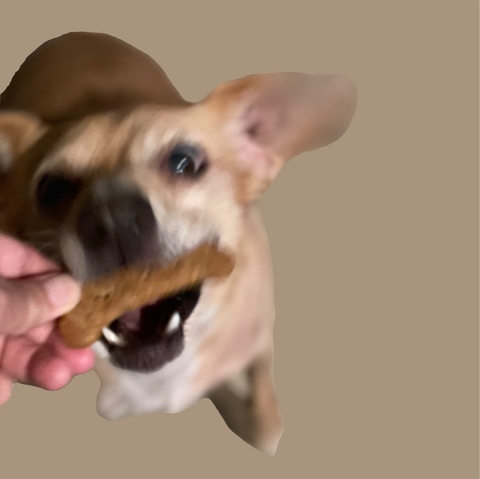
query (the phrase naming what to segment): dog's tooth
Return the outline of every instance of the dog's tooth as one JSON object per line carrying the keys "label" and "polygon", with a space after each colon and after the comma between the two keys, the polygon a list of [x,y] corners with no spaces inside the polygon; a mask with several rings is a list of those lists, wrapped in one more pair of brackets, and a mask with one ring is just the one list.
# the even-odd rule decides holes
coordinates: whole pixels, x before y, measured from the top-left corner
{"label": "dog's tooth", "polygon": [[102,330],[103,334],[108,342],[112,343],[119,346],[123,346],[126,342],[119,336],[110,329],[108,327],[104,327]]}
{"label": "dog's tooth", "polygon": [[171,333],[176,330],[179,326],[181,321],[181,318],[178,312],[175,312],[171,317],[167,326],[166,331],[167,333]]}

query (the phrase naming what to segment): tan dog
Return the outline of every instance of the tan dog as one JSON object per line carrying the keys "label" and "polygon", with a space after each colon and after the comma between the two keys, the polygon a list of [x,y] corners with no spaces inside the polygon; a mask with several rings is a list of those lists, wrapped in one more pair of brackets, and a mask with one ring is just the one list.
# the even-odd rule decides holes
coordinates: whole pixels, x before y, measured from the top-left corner
{"label": "tan dog", "polygon": [[343,76],[289,73],[248,76],[222,85],[196,104],[185,102],[153,59],[121,41],[102,34],[74,33],[49,41],[29,56],[1,97],[0,132],[0,228],[38,248],[83,282],[129,264],[157,260],[166,262],[207,240],[236,253],[236,268],[226,280],[208,280],[200,286],[119,317],[95,345],[99,357],[95,367],[102,384],[97,403],[99,414],[109,420],[159,411],[178,412],[209,396],[231,429],[250,444],[273,455],[283,430],[272,375],[274,306],[273,281],[268,242],[256,203],[286,161],[304,151],[319,148],[336,140],[346,131],[356,108],[356,87]]}

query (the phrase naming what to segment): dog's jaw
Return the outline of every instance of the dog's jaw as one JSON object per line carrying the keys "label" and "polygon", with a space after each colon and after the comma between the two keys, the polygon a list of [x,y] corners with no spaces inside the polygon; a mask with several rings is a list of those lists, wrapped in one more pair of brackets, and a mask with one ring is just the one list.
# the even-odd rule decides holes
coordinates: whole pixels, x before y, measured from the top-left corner
{"label": "dog's jaw", "polygon": [[201,392],[193,388],[193,379],[197,372],[198,363],[195,359],[198,355],[199,348],[218,313],[218,305],[208,304],[208,296],[212,293],[206,292],[207,301],[200,301],[197,307],[187,321],[188,325],[188,332],[186,336],[185,347],[181,355],[158,370],[150,373],[141,373],[117,368],[109,360],[108,353],[101,344],[95,342],[94,349],[97,353],[95,370],[101,381],[101,385],[97,399],[97,411],[104,419],[113,420],[156,412],[177,413],[189,407],[199,400],[202,396]]}
{"label": "dog's jaw", "polygon": [[184,325],[194,311],[201,295],[201,286],[196,286],[143,306],[132,311],[127,312],[112,322],[103,332],[101,340],[108,350],[110,362],[119,368],[148,373],[158,370],[177,358],[184,351],[185,339]]}
{"label": "dog's jaw", "polygon": [[100,416],[108,420],[116,420],[127,417],[159,412],[175,413],[186,409],[198,400],[190,385],[195,369],[194,353],[187,347],[179,358],[164,366],[161,370],[148,374],[144,374],[115,368],[107,359],[98,357],[95,366],[95,370],[101,382],[101,386],[97,398],[97,410]]}

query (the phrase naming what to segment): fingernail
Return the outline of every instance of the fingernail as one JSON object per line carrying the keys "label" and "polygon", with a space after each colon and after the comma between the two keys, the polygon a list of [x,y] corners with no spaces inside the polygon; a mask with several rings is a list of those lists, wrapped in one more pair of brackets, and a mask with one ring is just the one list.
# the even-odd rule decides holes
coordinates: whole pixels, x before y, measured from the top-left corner
{"label": "fingernail", "polygon": [[67,275],[60,275],[46,280],[45,279],[44,286],[50,302],[55,309],[58,310],[58,314],[62,314],[70,310],[76,305],[80,298],[81,291],[78,283],[74,279]]}

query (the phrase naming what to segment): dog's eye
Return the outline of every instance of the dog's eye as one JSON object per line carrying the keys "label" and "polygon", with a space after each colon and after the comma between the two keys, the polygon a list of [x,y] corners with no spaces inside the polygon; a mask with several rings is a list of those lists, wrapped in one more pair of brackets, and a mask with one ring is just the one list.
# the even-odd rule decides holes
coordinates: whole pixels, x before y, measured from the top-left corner
{"label": "dog's eye", "polygon": [[79,180],[68,178],[62,175],[53,173],[47,173],[39,181],[36,191],[36,197],[37,203],[41,211],[50,214],[57,212],[59,209],[69,205],[78,192],[80,185]]}
{"label": "dog's eye", "polygon": [[176,176],[196,177],[205,170],[206,162],[203,153],[196,147],[188,145],[177,145],[170,153],[168,159],[168,167],[170,172]]}

